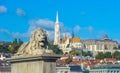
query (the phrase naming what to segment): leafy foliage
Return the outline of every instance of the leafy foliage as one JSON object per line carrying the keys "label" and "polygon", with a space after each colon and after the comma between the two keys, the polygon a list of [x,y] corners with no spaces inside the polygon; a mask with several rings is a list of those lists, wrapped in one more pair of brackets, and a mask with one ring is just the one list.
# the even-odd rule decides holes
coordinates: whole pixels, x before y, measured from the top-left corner
{"label": "leafy foliage", "polygon": [[105,52],[104,54],[104,58],[112,58],[111,53],[112,52]]}
{"label": "leafy foliage", "polygon": [[67,44],[66,48],[68,48],[70,45],[71,44]]}
{"label": "leafy foliage", "polygon": [[117,50],[118,48],[117,47],[113,47],[113,50]]}
{"label": "leafy foliage", "polygon": [[71,55],[77,55],[79,53],[74,50],[73,50],[69,52]]}
{"label": "leafy foliage", "polygon": [[115,59],[120,60],[120,52],[119,51],[115,51],[113,55],[114,55]]}
{"label": "leafy foliage", "polygon": [[111,52],[107,52],[103,53],[104,52],[98,52],[98,54],[96,56],[97,59],[101,59],[108,58],[112,58]]}
{"label": "leafy foliage", "polygon": [[72,62],[72,58],[69,56],[65,61],[66,64],[70,64],[68,63]]}
{"label": "leafy foliage", "polygon": [[24,42],[19,39],[18,40],[15,38],[12,43],[11,46],[10,44],[8,48],[11,53],[16,53],[19,48],[23,43]]}
{"label": "leafy foliage", "polygon": [[87,52],[84,52],[82,49],[82,56],[87,56]]}
{"label": "leafy foliage", "polygon": [[93,55],[91,51],[86,51],[86,52],[82,50],[81,52],[80,52],[73,50],[69,52],[71,55],[77,55],[88,56],[93,57]]}
{"label": "leafy foliage", "polygon": [[91,51],[84,52],[82,49],[82,56],[88,56],[93,57],[93,55]]}
{"label": "leafy foliage", "polygon": [[63,51],[60,49],[59,49],[58,45],[53,45],[49,44],[48,47],[49,49],[53,50],[54,53],[59,54],[63,54]]}
{"label": "leafy foliage", "polygon": [[9,52],[8,48],[3,45],[0,45],[0,53],[9,53]]}
{"label": "leafy foliage", "polygon": [[104,53],[102,52],[98,52],[98,54],[96,56],[97,59],[104,59]]}
{"label": "leafy foliage", "polygon": [[10,52],[13,52],[14,51],[14,47],[11,45],[10,44],[8,48]]}

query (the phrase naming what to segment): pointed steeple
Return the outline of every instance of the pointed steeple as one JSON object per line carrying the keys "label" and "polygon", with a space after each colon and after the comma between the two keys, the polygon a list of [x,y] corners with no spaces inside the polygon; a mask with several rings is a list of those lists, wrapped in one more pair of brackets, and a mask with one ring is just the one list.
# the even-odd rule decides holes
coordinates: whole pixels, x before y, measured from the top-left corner
{"label": "pointed steeple", "polygon": [[64,36],[64,39],[67,39],[66,33]]}
{"label": "pointed steeple", "polygon": [[56,14],[56,18],[55,29],[55,34],[54,41],[54,45],[59,45],[60,41],[60,24],[58,18],[58,10]]}
{"label": "pointed steeple", "polygon": [[72,38],[74,38],[74,32],[72,30]]}
{"label": "pointed steeple", "polygon": [[58,11],[57,10],[56,17],[56,23],[59,23],[58,15]]}

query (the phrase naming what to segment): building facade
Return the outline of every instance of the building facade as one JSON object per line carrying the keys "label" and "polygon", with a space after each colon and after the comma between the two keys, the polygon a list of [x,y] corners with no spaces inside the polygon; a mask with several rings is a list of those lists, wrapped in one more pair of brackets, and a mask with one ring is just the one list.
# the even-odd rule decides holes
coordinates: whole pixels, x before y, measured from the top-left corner
{"label": "building facade", "polygon": [[0,73],[11,73],[11,64],[5,61],[1,60],[0,61]]}
{"label": "building facade", "polygon": [[87,49],[93,52],[93,53],[102,52],[113,52],[116,50],[113,48],[118,48],[118,42],[113,40],[108,39],[107,35],[104,35],[103,39],[101,40],[84,40],[84,42],[86,49]]}
{"label": "building facade", "polygon": [[68,66],[64,66],[66,67],[56,67],[56,73],[70,73],[70,67]]}
{"label": "building facade", "polygon": [[91,67],[90,73],[120,73],[120,64],[99,64],[101,65],[95,65],[92,69]]}
{"label": "building facade", "polygon": [[56,67],[56,73],[83,73],[84,69],[80,66],[76,65],[71,65],[73,66],[68,65],[70,66],[58,67]]}

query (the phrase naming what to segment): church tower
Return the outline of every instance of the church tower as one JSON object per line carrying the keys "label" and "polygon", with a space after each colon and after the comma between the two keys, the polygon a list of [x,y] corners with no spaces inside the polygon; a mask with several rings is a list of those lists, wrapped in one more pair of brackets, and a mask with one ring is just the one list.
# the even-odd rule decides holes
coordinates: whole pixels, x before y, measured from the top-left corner
{"label": "church tower", "polygon": [[58,11],[56,15],[56,21],[55,26],[54,30],[55,28],[54,32],[55,30],[54,37],[54,45],[59,45],[60,41],[60,24],[58,18]]}

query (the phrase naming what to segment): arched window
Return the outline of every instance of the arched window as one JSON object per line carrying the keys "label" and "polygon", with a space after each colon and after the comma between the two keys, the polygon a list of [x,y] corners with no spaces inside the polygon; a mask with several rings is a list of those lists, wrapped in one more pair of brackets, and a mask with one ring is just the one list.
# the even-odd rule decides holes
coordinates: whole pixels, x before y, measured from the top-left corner
{"label": "arched window", "polygon": [[104,46],[104,50],[108,50],[108,48],[106,44]]}

